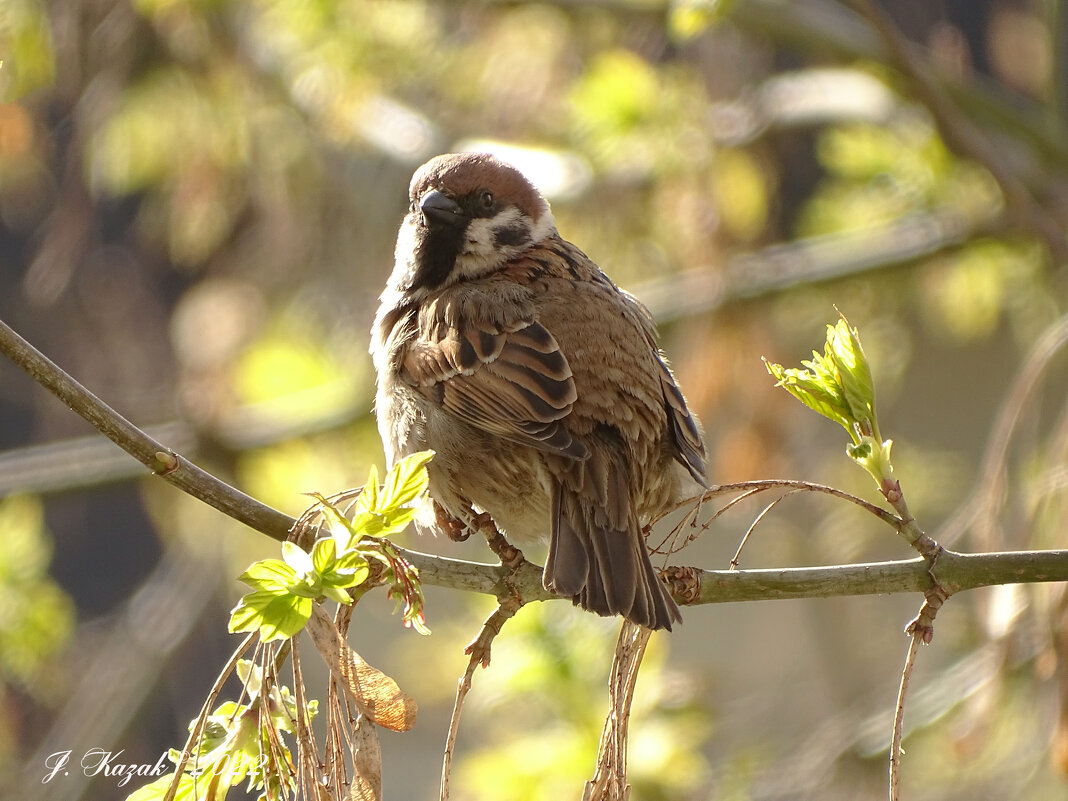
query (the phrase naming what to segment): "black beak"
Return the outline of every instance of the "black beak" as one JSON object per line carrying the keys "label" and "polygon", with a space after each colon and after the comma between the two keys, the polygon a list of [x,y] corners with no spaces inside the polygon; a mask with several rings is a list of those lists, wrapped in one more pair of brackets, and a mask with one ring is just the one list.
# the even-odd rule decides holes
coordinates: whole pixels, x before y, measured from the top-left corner
{"label": "black beak", "polygon": [[426,224],[433,227],[458,227],[465,223],[466,219],[459,204],[438,190],[431,190],[420,198],[419,206]]}

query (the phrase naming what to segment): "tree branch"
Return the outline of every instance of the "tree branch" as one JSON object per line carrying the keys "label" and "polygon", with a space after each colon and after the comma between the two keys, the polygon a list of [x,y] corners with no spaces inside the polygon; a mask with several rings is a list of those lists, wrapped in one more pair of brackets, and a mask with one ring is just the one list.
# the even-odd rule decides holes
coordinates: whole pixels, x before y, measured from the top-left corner
{"label": "tree branch", "polygon": [[[665,573],[678,601],[686,605],[766,600],[923,592],[931,587],[930,565],[923,557],[908,560],[814,567],[734,570],[707,570],[689,567],[669,567]],[[1002,552],[967,554],[944,550],[939,557],[936,570],[940,585],[952,593],[999,584],[1068,581],[1068,550]],[[495,595],[499,582],[509,572],[500,565],[474,563],[397,548],[402,556],[418,569],[424,584]],[[541,569],[529,563],[510,575],[510,582],[526,602],[556,598],[542,586]]]}
{"label": "tree branch", "polygon": [[[105,435],[167,481],[231,517],[275,539],[284,540],[295,520],[248,496],[187,461],[137,428],[54,364],[0,320],[0,351]],[[922,558],[865,564],[796,568],[716,571],[687,567],[670,567],[665,573],[680,603],[690,605],[758,600],[920,592],[931,588],[930,564]],[[936,573],[941,586],[951,592],[999,584],[1056,581],[1068,581],[1068,551],[1036,551],[965,554],[946,551],[939,557]],[[398,552],[417,569],[424,584],[498,596],[505,577],[526,602],[555,598],[543,587],[540,567],[527,563],[513,571],[501,565],[475,563],[398,548]],[[789,487],[798,482],[754,482]]]}
{"label": "tree branch", "polygon": [[0,319],[0,351],[94,427],[143,464],[154,474],[237,520],[277,540],[285,540],[294,519],[248,496],[193,464],[143,432],[66,373]]}

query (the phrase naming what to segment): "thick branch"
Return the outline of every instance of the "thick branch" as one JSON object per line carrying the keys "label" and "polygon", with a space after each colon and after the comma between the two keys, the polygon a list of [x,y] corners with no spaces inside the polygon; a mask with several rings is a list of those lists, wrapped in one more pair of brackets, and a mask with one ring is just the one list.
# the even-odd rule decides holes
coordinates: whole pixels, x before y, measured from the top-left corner
{"label": "thick branch", "polygon": [[[676,599],[686,605],[764,600],[923,592],[932,586],[928,562],[921,558],[907,560],[861,564],[775,569],[726,570],[704,570],[696,568],[669,568],[667,572],[674,585],[682,572],[689,574],[686,580],[696,590]],[[1068,581],[1068,550],[1004,552],[976,554],[963,554],[946,550],[939,556],[936,571],[941,586],[952,593],[992,585],[1057,581]],[[480,564],[398,549],[419,571],[423,583],[495,595],[498,584],[507,571],[499,565]],[[555,597],[542,587],[541,570],[534,565],[526,565],[509,579],[525,601],[546,600]]]}
{"label": "thick branch", "polygon": [[292,518],[244,494],[183,458],[149,436],[124,418],[67,374],[8,326],[0,320],[0,351],[102,433],[133,456],[155,474],[235,519],[278,540],[284,540],[293,522]]}

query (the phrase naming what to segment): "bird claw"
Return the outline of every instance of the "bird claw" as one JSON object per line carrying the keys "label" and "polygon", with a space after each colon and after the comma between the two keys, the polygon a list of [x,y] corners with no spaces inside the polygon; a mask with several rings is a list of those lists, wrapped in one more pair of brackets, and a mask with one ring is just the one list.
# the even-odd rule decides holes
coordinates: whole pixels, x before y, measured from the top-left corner
{"label": "bird claw", "polygon": [[464,653],[471,658],[471,665],[479,664],[486,669],[490,663],[492,642],[500,632],[505,622],[513,616],[523,604],[517,593],[512,596],[499,599],[498,608],[485,620],[479,633],[474,640],[465,647]]}
{"label": "bird claw", "polygon": [[473,518],[473,526],[484,535],[490,548],[501,561],[502,565],[509,569],[513,573],[525,562],[525,558],[521,550],[512,545],[507,540],[501,533],[491,516],[485,512],[476,514]]}
{"label": "bird claw", "polygon": [[437,527],[452,541],[457,542],[462,542],[467,540],[470,536],[473,529],[463,521],[454,517],[435,501],[433,505]]}

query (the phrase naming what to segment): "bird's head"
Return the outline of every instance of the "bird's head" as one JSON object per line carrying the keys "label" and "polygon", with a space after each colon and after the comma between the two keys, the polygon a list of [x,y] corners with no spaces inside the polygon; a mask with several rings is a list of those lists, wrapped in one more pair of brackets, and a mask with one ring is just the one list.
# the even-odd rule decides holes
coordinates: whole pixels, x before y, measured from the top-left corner
{"label": "bird's head", "polygon": [[471,280],[491,273],[529,248],[556,233],[555,224],[547,202],[533,185],[514,167],[486,154],[462,153],[437,156],[418,169],[412,179],[409,193],[410,207],[401,229],[397,245],[397,267],[403,268],[406,291],[432,291],[462,280]]}

